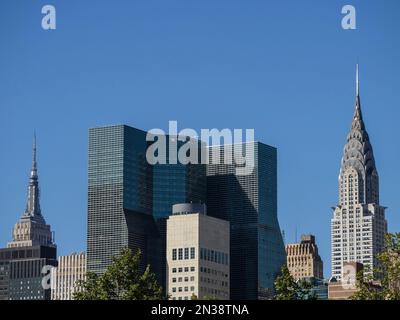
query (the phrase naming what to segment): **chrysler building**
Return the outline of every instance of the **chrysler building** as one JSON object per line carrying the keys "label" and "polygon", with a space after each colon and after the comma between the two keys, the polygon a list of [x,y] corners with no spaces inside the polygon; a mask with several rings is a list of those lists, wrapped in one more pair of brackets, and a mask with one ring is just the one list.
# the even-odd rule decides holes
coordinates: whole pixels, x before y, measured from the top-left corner
{"label": "chrysler building", "polygon": [[357,66],[356,79],[356,91],[355,110],[351,126],[344,149],[339,178],[339,203],[334,210],[331,222],[331,250],[332,276],[339,280],[342,278],[342,267],[345,262],[361,262],[368,271],[377,266],[377,255],[383,248],[385,235],[387,231],[387,223],[385,219],[385,207],[381,206],[379,200],[379,179],[372,147],[363,119],[360,100],[358,64]]}

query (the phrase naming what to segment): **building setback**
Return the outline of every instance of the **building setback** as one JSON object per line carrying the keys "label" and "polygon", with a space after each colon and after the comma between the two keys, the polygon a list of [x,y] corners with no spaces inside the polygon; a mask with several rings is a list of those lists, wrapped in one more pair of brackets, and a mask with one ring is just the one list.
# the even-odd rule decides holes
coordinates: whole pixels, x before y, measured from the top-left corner
{"label": "building setback", "polygon": [[385,208],[379,204],[379,178],[375,163],[373,150],[363,119],[359,91],[358,65],[357,72],[355,110],[351,127],[344,150],[339,177],[339,203],[334,209],[331,221],[331,246],[332,276],[338,280],[342,279],[344,263],[357,262],[363,264],[367,274],[371,274],[371,270],[377,266],[377,254],[381,252],[384,246],[384,237],[387,230],[387,223],[385,219]]}
{"label": "building setback", "polygon": [[62,256],[58,257],[58,266],[51,270],[51,300],[73,300],[73,294],[77,291],[78,287],[78,281],[82,281],[86,279],[86,255],[83,251],[82,253],[74,253],[70,255],[66,256]]}
{"label": "building setback", "polygon": [[302,235],[300,243],[286,245],[287,261],[287,265],[290,272],[293,277],[297,280],[312,277],[319,279],[323,279],[323,263],[321,258],[318,253],[318,248],[315,242],[315,236],[311,235]]}
{"label": "building setback", "polygon": [[229,243],[230,239],[229,232],[229,222],[206,215],[206,206],[203,204],[178,204],[173,206],[173,213],[167,221],[167,291],[171,299],[176,300],[190,300],[193,295],[202,300],[206,296],[222,300],[229,300]]}
{"label": "building setback", "polygon": [[[256,141],[240,144],[242,153],[247,156],[253,156],[254,162],[254,170],[245,175],[237,175],[237,169],[243,167],[236,163],[229,164],[225,162],[226,151],[234,153],[234,149],[231,145],[213,146],[209,148],[209,163],[207,167],[207,197],[208,215],[216,217],[230,222],[230,299],[261,299],[270,298],[273,292],[275,279],[282,267],[286,262],[286,254],[277,215],[277,149]],[[221,159],[220,164],[215,158]]]}
{"label": "building setback", "polygon": [[7,248],[0,250],[0,300],[50,300],[51,293],[49,283],[44,276],[49,276],[49,267],[57,265],[56,254],[56,246],[54,243],[50,225],[47,225],[40,208],[40,197],[36,156],[36,138],[33,145],[33,152],[32,167],[29,180],[27,202],[25,211],[13,228],[12,241],[8,243]]}
{"label": "building setback", "polygon": [[112,257],[120,253],[122,247],[128,247],[135,253],[139,248],[142,253],[142,269],[149,263],[159,282],[165,290],[165,257],[166,219],[171,213],[173,203],[178,203],[206,201],[206,179],[205,166],[201,165],[164,164],[150,165],[146,159],[146,150],[150,143],[146,141],[146,132],[124,125],[118,125],[90,129],[89,134],[88,220],[87,253],[87,269],[100,275],[112,263]]}

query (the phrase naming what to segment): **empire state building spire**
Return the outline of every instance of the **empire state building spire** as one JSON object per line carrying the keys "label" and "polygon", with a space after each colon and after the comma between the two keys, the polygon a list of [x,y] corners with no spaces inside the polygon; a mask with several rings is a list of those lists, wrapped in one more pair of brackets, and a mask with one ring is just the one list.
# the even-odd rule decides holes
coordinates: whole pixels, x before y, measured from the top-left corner
{"label": "empire state building spire", "polygon": [[36,134],[34,138],[32,150],[32,166],[29,179],[28,188],[28,192],[26,208],[22,216],[15,225],[13,231],[13,240],[7,244],[8,247],[21,247],[41,245],[51,246],[55,246],[54,239],[50,226],[46,224],[44,217],[42,215],[40,205],[40,197],[38,177],[37,166],[37,155]]}
{"label": "empire state building spire", "polygon": [[36,156],[37,152],[36,137],[35,133],[33,142],[32,153],[32,166],[29,180],[28,191],[28,197],[25,211],[24,216],[31,217],[42,221],[40,222],[45,223],[44,219],[41,214],[40,201],[40,195],[38,178],[37,167],[37,161]]}

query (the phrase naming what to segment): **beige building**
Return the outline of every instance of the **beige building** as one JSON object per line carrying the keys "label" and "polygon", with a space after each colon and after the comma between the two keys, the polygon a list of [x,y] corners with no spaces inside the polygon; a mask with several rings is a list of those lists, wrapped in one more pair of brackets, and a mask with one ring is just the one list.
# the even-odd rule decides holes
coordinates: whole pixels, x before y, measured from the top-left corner
{"label": "beige building", "polygon": [[206,215],[206,207],[202,204],[179,204],[173,206],[173,214],[167,219],[167,292],[172,300],[190,300],[194,294],[199,300],[207,296],[212,297],[222,300],[228,300],[230,288],[230,268],[229,264],[230,258],[229,254],[230,248],[230,227],[229,222]]}
{"label": "beige building", "polygon": [[315,242],[315,236],[311,235],[302,235],[300,243],[286,245],[287,261],[287,265],[289,270],[291,274],[296,280],[311,277],[323,279],[323,263],[318,253],[318,248]]}
{"label": "beige building", "polygon": [[76,290],[77,281],[86,279],[86,253],[74,253],[67,256],[60,256],[58,260],[58,267],[53,268],[51,274],[51,300],[73,300],[73,294]]}
{"label": "beige building", "polygon": [[356,285],[357,275],[358,272],[362,271],[363,267],[362,263],[352,262],[348,262],[343,264],[343,274],[340,281],[334,278],[329,282],[328,289],[328,300],[346,300],[350,299],[353,294],[357,291]]}

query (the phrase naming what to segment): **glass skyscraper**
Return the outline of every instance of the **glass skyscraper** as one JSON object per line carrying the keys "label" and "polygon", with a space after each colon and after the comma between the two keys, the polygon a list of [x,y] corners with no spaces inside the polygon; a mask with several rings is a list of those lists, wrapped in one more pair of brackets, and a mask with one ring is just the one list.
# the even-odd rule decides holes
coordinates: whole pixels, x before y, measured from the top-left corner
{"label": "glass skyscraper", "polygon": [[89,129],[88,217],[87,258],[87,269],[100,275],[111,264],[113,256],[117,255],[123,247],[128,247],[135,253],[139,248],[142,253],[142,266],[150,264],[161,285],[165,288],[165,246],[166,218],[171,214],[172,204],[186,202],[204,202],[206,198],[206,169],[203,165],[160,164],[150,165],[146,160],[146,150],[150,143],[146,141],[146,132],[141,130],[124,125],[117,125]]}
{"label": "glass skyscraper", "polygon": [[[224,163],[225,149],[229,147],[232,153],[234,152],[232,145],[215,146],[209,147],[209,164],[207,168],[207,197],[208,215],[229,221],[231,226],[230,239],[231,247],[230,251],[231,299],[262,299],[270,297],[273,290],[274,280],[281,268],[286,262],[286,254],[277,216],[277,152],[276,148],[257,142],[242,143],[242,154],[254,153],[254,170],[248,175],[237,175],[236,170],[241,165]],[[218,153],[220,157],[220,163],[214,163],[213,159]]]}

